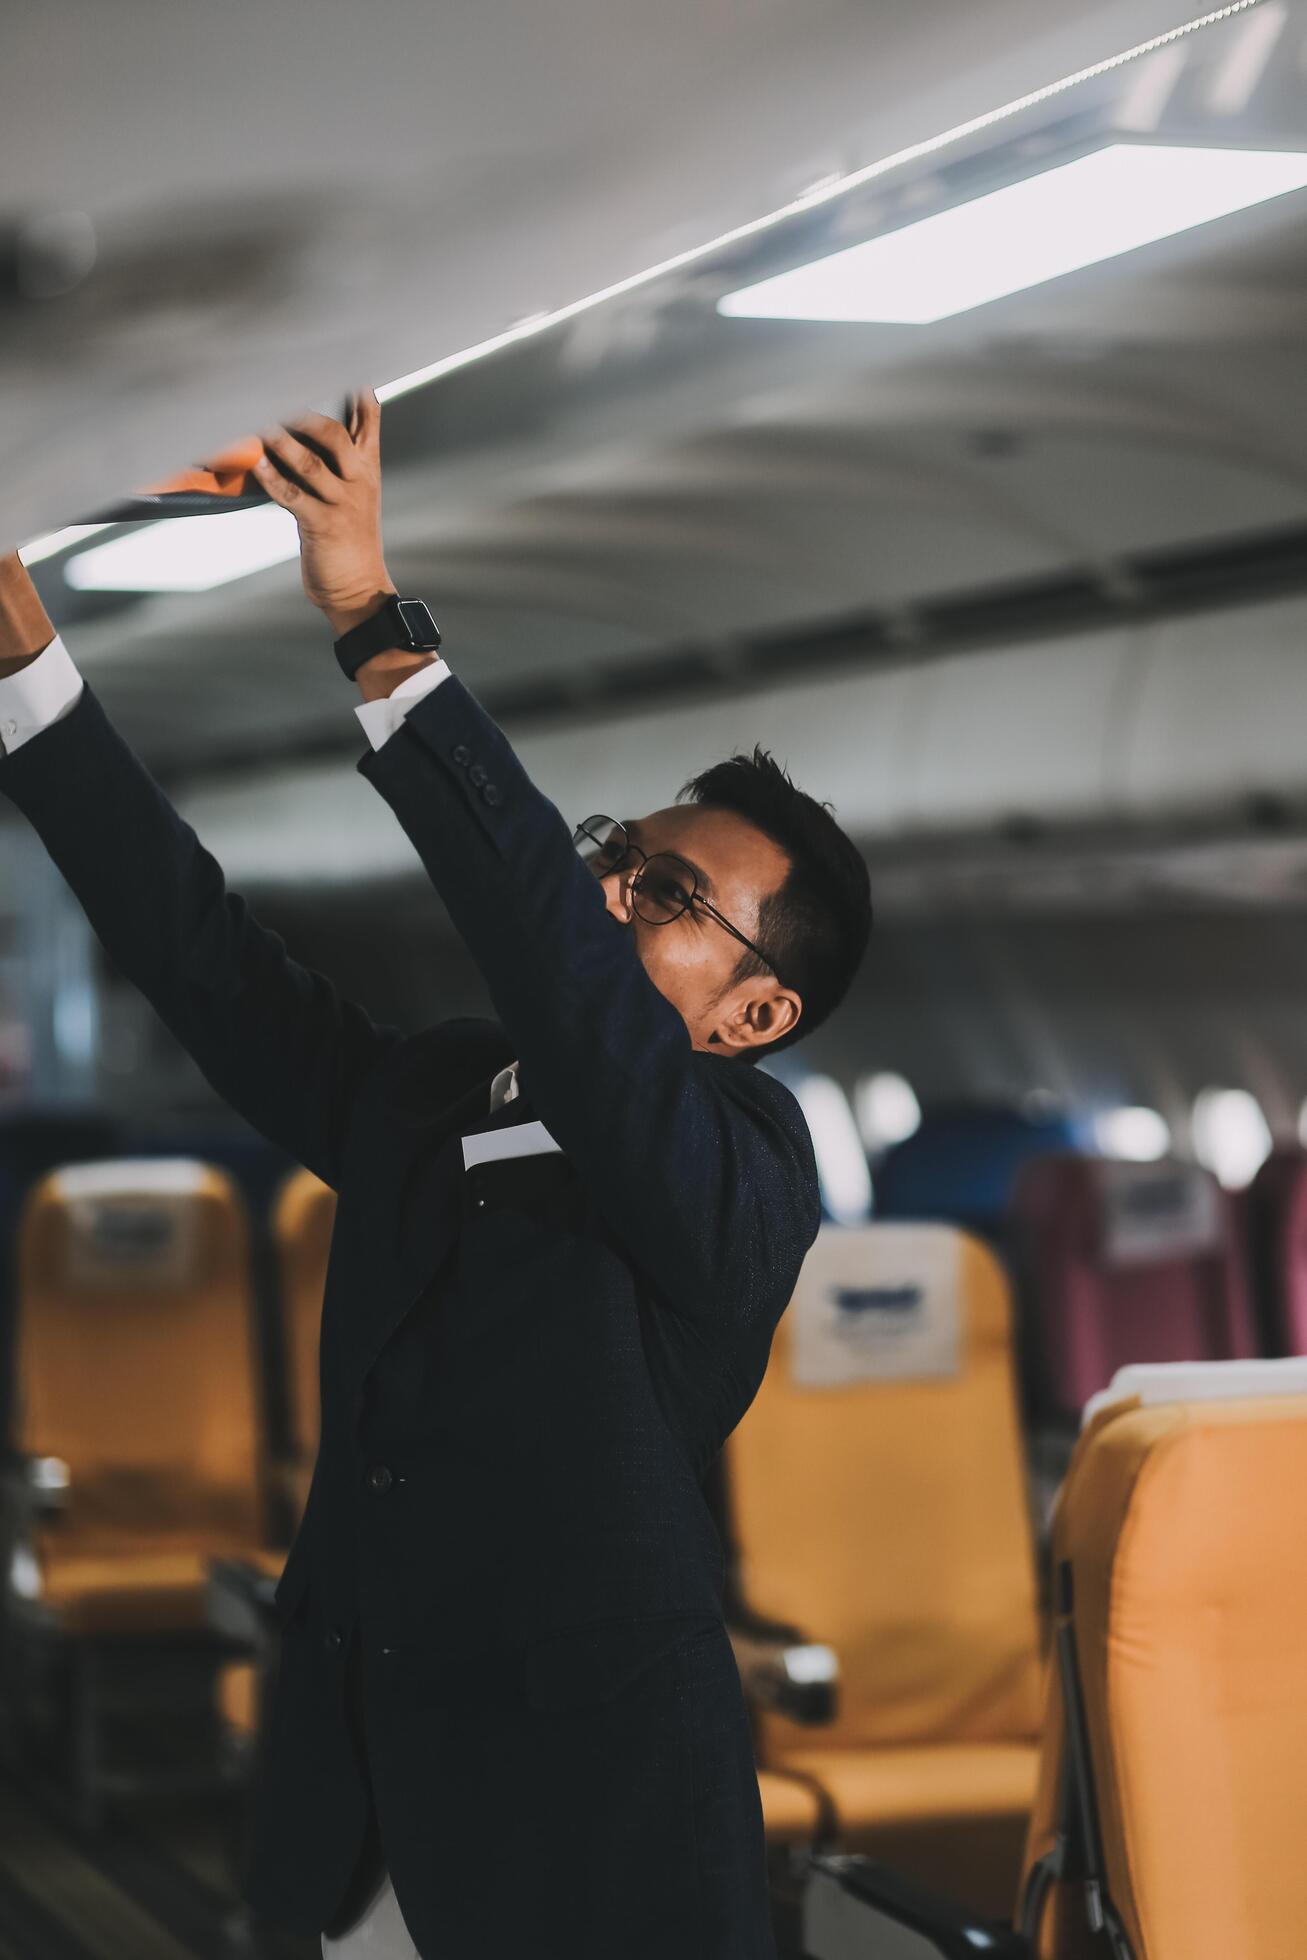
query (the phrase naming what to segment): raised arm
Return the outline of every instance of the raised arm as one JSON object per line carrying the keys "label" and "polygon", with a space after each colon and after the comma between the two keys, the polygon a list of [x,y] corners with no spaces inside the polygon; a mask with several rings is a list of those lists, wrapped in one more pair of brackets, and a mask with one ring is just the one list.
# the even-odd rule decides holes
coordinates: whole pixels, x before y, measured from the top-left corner
{"label": "raised arm", "polygon": [[584,1179],[616,1237],[667,1304],[734,1346],[751,1318],[768,1339],[820,1220],[811,1136],[791,1091],[748,1064],[695,1050],[680,1012],[655,987],[638,956],[634,934],[609,913],[600,884],[576,856],[568,823],[526,774],[504,735],[455,675],[416,701],[392,737],[356,764],[394,810],[483,975],[498,1016],[517,1047],[523,1090]]}
{"label": "raised arm", "polygon": [[[529,778],[500,730],[454,674],[425,685],[414,674],[426,661],[395,651],[358,672],[366,701],[407,693],[405,713],[368,732],[375,745],[356,765],[393,808],[479,969],[520,1060],[522,1088],[580,1173],[616,1238],[666,1305],[693,1321],[720,1357],[739,1356],[741,1335],[755,1330],[765,1347],[821,1220],[815,1164],[807,1125],[789,1089],[747,1064],[695,1051],[684,1021],[643,969],[632,934],[609,914],[599,883],[575,855],[569,824]],[[306,415],[263,436],[274,461],[260,470],[271,495],[297,516],[304,590],[340,634],[373,611],[391,585],[381,550],[379,412],[374,397],[363,396],[348,431],[323,416]]]}
{"label": "raised arm", "polygon": [[[403,1036],[398,1028],[376,1025],[361,1007],[342,998],[330,980],[291,959],[280,936],[258,923],[241,896],[227,890],[221,869],[117,732],[85,680],[58,702],[53,719],[16,729],[25,739],[11,746],[0,716],[0,789],[29,819],[118,969],[144,994],[223,1100],[332,1187],[337,1189],[349,1117],[366,1079]],[[13,556],[0,561],[0,687],[39,705],[51,690],[37,687],[38,663],[63,651],[24,568]]]}

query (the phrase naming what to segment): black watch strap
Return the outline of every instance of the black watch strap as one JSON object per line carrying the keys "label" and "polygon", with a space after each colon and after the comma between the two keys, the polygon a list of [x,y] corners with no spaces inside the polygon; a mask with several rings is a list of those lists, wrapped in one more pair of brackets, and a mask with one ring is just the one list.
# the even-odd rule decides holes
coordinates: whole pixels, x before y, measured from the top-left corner
{"label": "black watch strap", "polygon": [[432,653],[439,651],[442,635],[424,601],[390,593],[376,611],[333,643],[338,662],[347,678],[354,680],[358,667],[378,653],[395,648]]}

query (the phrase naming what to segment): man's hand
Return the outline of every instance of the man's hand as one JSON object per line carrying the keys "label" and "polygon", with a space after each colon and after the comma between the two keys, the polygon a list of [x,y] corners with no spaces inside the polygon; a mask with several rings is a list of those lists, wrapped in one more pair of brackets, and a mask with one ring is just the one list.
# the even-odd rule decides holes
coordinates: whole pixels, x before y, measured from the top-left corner
{"label": "man's hand", "polygon": [[293,513],[300,533],[302,582],[309,601],[325,613],[338,637],[374,612],[384,595],[396,589],[385,566],[380,523],[380,405],[370,388],[355,396],[348,428],[324,414],[306,410],[292,425],[278,425],[261,433],[265,454],[254,474],[273,501]]}

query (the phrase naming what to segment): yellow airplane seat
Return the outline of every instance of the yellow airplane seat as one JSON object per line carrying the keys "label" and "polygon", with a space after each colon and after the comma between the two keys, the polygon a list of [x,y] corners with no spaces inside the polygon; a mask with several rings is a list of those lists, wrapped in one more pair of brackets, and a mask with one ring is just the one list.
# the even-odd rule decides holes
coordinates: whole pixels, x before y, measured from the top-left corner
{"label": "yellow airplane seat", "polygon": [[1307,1537],[1301,1521],[1307,1480],[1307,1359],[1127,1365],[1090,1404],[1054,1516],[1055,1660],[1048,1679],[1039,1780],[1015,1928],[984,1924],[867,1858],[812,1855],[800,1903],[804,1950],[811,1960],[867,1960],[897,1952],[947,1960],[978,1952],[1022,1960],[1298,1960],[1307,1923],[1307,1864],[1301,1856],[1302,1817],[1307,1807],[1307,1679],[1303,1666],[1303,1628],[1307,1621]]}
{"label": "yellow airplane seat", "polygon": [[1041,1668],[1035,1563],[1015,1383],[1009,1286],[990,1250],[950,1225],[887,1223],[854,1228],[824,1226],[808,1256],[758,1396],[723,1452],[732,1584],[749,1611],[832,1648],[838,1664],[838,1708],[818,1731],[771,1707],[754,1708],[755,1737],[761,1768],[810,1780],[831,1807],[842,1849],[864,1851],[958,1894],[983,1911],[1010,1913],[1035,1787]]}
{"label": "yellow airplane seat", "polygon": [[1295,1360],[1127,1366],[1090,1405],[1053,1524],[1059,1668],[1051,1674],[1039,1795],[1029,1841],[1023,1924],[1042,1960],[1074,1960],[1097,1951],[1089,1928],[1099,1922],[1120,1960],[1297,1960],[1307,1925],[1307,1864],[1302,1855],[1302,1818],[1307,1809],[1307,1529],[1307,1361]]}
{"label": "yellow airplane seat", "polygon": [[[86,1813],[97,1814],[101,1797],[132,1780],[104,1761],[104,1705],[118,1699],[124,1668],[139,1692],[178,1678],[183,1653],[209,1674],[224,1650],[209,1629],[205,1607],[209,1559],[255,1552],[266,1544],[248,1222],[239,1190],[225,1171],[191,1158],[133,1158],[67,1165],[43,1176],[27,1194],[17,1230],[14,1449],[5,1482],[5,1676],[20,1721],[31,1716],[47,1691],[72,1705],[74,1787]],[[147,1666],[140,1656],[146,1646],[162,1658]],[[162,1736],[171,1718],[160,1712],[155,1727]]]}
{"label": "yellow airplane seat", "polygon": [[[329,1251],[337,1203],[336,1191],[302,1166],[291,1172],[282,1183],[272,1209],[271,1224],[276,1256],[281,1326],[287,1388],[289,1453],[270,1467],[292,1532],[303,1513],[318,1447],[320,1426],[319,1337]],[[222,1724],[238,1750],[251,1748],[259,1727],[262,1679],[271,1660],[271,1595],[284,1563],[284,1551],[223,1562],[210,1597],[212,1623],[253,1644],[257,1658],[229,1661],[216,1683],[217,1704]]]}

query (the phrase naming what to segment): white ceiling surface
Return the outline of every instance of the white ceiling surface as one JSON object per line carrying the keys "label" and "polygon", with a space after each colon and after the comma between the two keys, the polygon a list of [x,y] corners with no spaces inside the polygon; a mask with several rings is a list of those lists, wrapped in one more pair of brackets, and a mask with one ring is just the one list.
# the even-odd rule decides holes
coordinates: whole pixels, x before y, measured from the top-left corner
{"label": "white ceiling surface", "polygon": [[66,521],[305,400],[332,401],[355,379],[383,382],[631,274],[788,202],[820,177],[860,166],[1185,21],[1184,0],[1107,0],[1048,8],[1039,0],[914,0],[912,7],[864,0],[670,0],[573,0],[547,8],[516,0],[434,8],[415,0],[324,8],[314,0],[227,0],[223,7],[177,6],[174,0],[10,0],[0,70],[0,218],[80,209],[97,227],[101,261],[77,292],[0,316],[6,468],[0,483],[0,537],[16,541]]}
{"label": "white ceiling surface", "polygon": [[[1127,554],[1256,536],[1307,517],[1307,193],[927,329],[811,328],[717,319],[724,268],[711,265],[643,290],[385,409],[387,560],[398,583],[434,604],[454,667],[476,689],[708,647],[727,670],[738,638],[873,611],[900,621],[908,664],[902,672],[790,679],[744,697],[512,735],[529,769],[569,816],[669,802],[683,779],[732,748],[766,742],[868,842],[1033,812],[1058,819],[1167,815],[1266,786],[1307,794],[1300,613],[1263,606],[1196,633],[1191,622],[910,665],[914,609],[954,593],[1078,573],[1128,595]],[[382,185],[409,253],[413,308],[365,303],[345,278],[329,314],[306,258],[272,310],[246,309],[224,348],[206,320],[171,320],[178,379],[162,387],[121,329],[94,358],[43,382],[29,361],[17,454],[27,459],[0,490],[49,522],[82,514],[66,500],[79,464],[107,491],[140,480],[298,400],[327,398],[355,371],[378,380],[781,202],[828,169],[855,166],[1180,21],[1185,11],[1134,5],[1048,12],[1031,6],[881,8],[732,6],[639,10],[611,1],[594,21],[514,37],[506,4],[466,11],[433,59],[413,60],[447,32],[416,24],[385,37],[369,14],[366,63],[352,61],[344,24],[329,39],[336,77],[386,73],[399,149],[378,143],[374,113],[364,163],[316,164],[357,201]],[[289,564],[208,593],[157,598],[65,627],[74,655],[140,753],[189,757],[197,778],[177,801],[234,879],[248,885],[366,877],[413,868],[412,847],[349,760],[364,744],[322,626]],[[223,104],[239,137],[227,162],[249,208],[309,177],[301,119],[326,53],[292,6],[252,19],[239,86],[224,43],[202,91],[181,90],[205,130]],[[114,123],[165,148],[177,90],[150,87],[124,57],[114,72]],[[152,146],[121,142],[105,158],[106,210],[135,212],[158,195]],[[90,148],[44,136],[21,166],[65,199],[90,178]],[[408,194],[443,142],[482,187],[428,209]],[[293,76],[272,161],[257,42],[274,32]],[[63,104],[110,70],[107,16],[90,11]],[[281,739],[340,732],[345,760],[289,770],[276,762]],[[1224,727],[1184,723],[1189,649],[1202,645],[1203,703],[1219,703]],[[201,780],[205,755],[257,745],[257,766],[224,782]],[[1264,694],[1222,678],[1222,661],[1256,642]],[[159,69],[182,62],[176,10],[158,8]],[[30,82],[49,35],[25,24],[15,60]],[[487,124],[484,91],[452,88],[453,71],[494,76],[501,93]],[[408,89],[427,101],[412,130],[401,112]]]}

